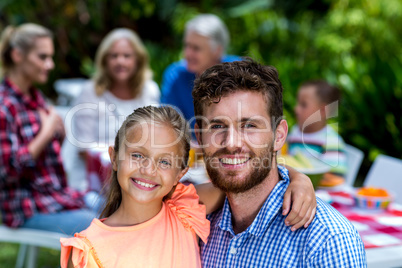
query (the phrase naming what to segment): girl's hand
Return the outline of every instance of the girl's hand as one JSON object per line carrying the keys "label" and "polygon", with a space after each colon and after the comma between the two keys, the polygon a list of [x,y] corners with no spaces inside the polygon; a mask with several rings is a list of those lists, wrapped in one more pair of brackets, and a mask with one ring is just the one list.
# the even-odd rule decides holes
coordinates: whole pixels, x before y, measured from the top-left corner
{"label": "girl's hand", "polygon": [[292,226],[291,230],[294,231],[298,229],[303,226],[307,228],[314,218],[316,210],[316,199],[315,192],[313,186],[309,177],[287,166],[286,167],[289,171],[290,183],[287,190],[284,195],[283,208],[282,215],[288,215],[285,220],[285,225]]}

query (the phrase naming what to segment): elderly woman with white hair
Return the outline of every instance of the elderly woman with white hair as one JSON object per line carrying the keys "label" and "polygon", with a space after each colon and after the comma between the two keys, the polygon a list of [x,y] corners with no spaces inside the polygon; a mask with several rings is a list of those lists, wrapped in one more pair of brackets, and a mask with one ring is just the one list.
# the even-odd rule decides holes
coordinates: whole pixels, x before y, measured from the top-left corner
{"label": "elderly woman with white hair", "polygon": [[201,14],[186,23],[184,38],[184,59],[178,62],[172,64],[164,71],[162,86],[162,103],[166,103],[176,107],[190,123],[193,128],[195,122],[194,117],[193,99],[191,94],[195,78],[209,68],[216,64],[223,62],[228,62],[242,60],[237,56],[230,56],[225,54],[230,40],[229,33],[225,25],[220,18],[212,14]]}

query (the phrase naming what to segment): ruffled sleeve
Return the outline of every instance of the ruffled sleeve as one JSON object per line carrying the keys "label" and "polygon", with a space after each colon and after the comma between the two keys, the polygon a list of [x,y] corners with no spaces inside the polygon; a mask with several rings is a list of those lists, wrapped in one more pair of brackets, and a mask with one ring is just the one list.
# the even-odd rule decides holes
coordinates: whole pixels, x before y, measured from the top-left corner
{"label": "ruffled sleeve", "polygon": [[60,238],[61,246],[60,264],[62,268],[67,268],[69,258],[72,253],[72,261],[75,267],[81,268],[88,267],[95,267],[90,265],[90,263],[93,263],[90,253],[91,248],[84,240],[79,237],[74,237],[70,238]]}
{"label": "ruffled sleeve", "polygon": [[167,206],[173,211],[185,228],[191,229],[199,236],[202,241],[206,243],[210,230],[210,222],[206,218],[206,209],[204,205],[199,204],[199,198],[196,192],[195,187],[191,184],[186,186],[179,182],[171,198],[166,201]]}

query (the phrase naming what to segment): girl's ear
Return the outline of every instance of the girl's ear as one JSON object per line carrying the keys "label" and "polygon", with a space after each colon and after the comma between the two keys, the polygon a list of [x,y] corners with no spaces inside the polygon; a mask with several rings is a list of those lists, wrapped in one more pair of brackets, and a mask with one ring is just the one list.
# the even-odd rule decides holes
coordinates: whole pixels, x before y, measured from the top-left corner
{"label": "girl's ear", "polygon": [[109,146],[109,147],[108,151],[109,155],[112,165],[113,170],[116,171],[117,171],[117,166],[116,153],[113,147],[114,146]]}
{"label": "girl's ear", "polygon": [[185,168],[179,172],[179,173],[176,178],[175,185],[177,185],[177,184],[180,180],[187,172],[189,169],[189,167],[187,167]]}

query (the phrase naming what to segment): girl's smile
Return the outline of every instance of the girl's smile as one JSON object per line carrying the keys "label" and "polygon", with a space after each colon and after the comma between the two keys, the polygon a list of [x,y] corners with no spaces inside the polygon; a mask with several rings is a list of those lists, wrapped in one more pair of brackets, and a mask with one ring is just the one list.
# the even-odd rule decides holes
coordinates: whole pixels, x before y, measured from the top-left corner
{"label": "girl's smile", "polygon": [[132,180],[135,186],[142,190],[148,191],[152,191],[153,190],[160,185],[148,180],[140,178],[132,178]]}

